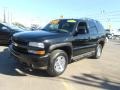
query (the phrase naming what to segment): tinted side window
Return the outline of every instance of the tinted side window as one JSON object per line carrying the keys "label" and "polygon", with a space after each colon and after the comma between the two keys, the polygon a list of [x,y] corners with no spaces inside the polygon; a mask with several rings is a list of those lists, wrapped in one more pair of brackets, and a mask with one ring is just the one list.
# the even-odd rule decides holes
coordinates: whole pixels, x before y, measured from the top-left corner
{"label": "tinted side window", "polygon": [[81,22],[78,24],[77,31],[78,29],[78,34],[86,34],[87,32],[87,26],[86,22]]}
{"label": "tinted side window", "polygon": [[105,29],[103,28],[102,24],[97,21],[96,20],[96,24],[98,31],[98,33],[105,33]]}
{"label": "tinted side window", "polygon": [[93,21],[89,21],[88,23],[89,33],[95,35],[98,33],[95,23]]}

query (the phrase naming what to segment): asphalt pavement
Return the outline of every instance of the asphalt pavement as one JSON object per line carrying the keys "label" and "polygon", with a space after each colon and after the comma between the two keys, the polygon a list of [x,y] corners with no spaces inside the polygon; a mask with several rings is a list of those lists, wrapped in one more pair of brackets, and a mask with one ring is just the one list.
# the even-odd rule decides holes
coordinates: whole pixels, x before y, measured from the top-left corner
{"label": "asphalt pavement", "polygon": [[38,70],[30,71],[26,69],[24,69],[24,66],[13,58],[10,55],[8,47],[0,46],[0,90],[120,90],[120,41],[109,41],[105,46],[103,50],[102,57],[99,59],[94,59],[86,58],[81,60],[77,62],[75,62],[69,65],[68,66],[66,70],[61,76],[57,77],[49,77],[47,73],[43,70]]}

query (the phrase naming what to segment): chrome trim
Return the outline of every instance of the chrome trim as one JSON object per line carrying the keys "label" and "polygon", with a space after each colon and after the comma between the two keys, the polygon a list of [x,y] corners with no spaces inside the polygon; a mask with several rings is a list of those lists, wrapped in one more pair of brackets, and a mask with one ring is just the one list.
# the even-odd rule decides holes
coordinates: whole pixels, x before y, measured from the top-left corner
{"label": "chrome trim", "polygon": [[79,50],[77,49],[87,48],[95,46],[97,46],[97,44],[92,44],[94,45],[90,45],[78,47],[73,48],[73,50]]}
{"label": "chrome trim", "polygon": [[91,51],[77,56],[72,57],[72,60],[74,60],[82,58],[86,56],[89,56],[95,53],[95,51]]}

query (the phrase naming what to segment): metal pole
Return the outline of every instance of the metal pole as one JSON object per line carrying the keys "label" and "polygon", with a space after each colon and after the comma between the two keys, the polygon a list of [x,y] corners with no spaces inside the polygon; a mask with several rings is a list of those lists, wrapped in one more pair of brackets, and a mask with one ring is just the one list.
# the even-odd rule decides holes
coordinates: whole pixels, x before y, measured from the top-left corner
{"label": "metal pole", "polygon": [[4,7],[3,19],[3,22],[6,23],[6,12]]}

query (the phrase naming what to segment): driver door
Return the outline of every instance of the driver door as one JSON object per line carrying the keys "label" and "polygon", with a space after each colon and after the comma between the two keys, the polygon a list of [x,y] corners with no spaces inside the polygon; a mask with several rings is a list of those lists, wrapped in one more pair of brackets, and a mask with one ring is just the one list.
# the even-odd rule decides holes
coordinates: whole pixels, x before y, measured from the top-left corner
{"label": "driver door", "polygon": [[89,45],[90,47],[89,39],[90,35],[88,33],[87,26],[86,22],[81,22],[78,24],[77,31],[77,32],[75,36],[74,35],[73,48],[73,56],[78,56],[82,54],[84,54],[88,52],[89,52]]}
{"label": "driver door", "polygon": [[6,26],[2,25],[0,25],[0,44],[4,44],[8,42],[10,37],[10,31]]}

